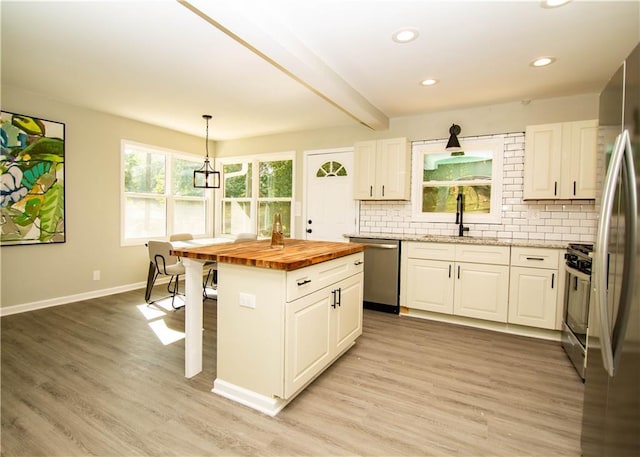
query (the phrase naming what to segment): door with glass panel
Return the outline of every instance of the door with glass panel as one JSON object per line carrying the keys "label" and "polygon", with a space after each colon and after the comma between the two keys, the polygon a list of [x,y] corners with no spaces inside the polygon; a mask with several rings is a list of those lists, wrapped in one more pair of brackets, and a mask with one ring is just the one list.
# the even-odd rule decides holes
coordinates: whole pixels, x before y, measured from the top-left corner
{"label": "door with glass panel", "polygon": [[305,175],[304,235],[307,240],[338,241],[347,241],[342,235],[349,233],[354,233],[356,225],[356,207],[357,203],[353,198],[353,148],[322,151],[310,151],[306,153],[305,160],[306,177]]}

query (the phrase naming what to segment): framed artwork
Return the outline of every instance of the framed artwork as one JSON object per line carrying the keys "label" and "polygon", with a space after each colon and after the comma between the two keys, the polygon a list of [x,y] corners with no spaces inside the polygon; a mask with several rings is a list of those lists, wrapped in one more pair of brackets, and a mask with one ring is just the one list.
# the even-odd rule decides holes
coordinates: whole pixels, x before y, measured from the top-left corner
{"label": "framed artwork", "polygon": [[0,246],[61,243],[66,241],[65,226],[65,124],[25,115],[1,111],[0,116]]}

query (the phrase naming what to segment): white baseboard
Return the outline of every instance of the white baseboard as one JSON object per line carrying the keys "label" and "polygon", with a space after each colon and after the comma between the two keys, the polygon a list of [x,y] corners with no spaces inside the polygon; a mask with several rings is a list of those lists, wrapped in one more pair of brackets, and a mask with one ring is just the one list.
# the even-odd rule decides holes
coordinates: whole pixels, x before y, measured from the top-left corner
{"label": "white baseboard", "polygon": [[[15,305],[4,307],[0,307],[0,318],[5,316],[46,308],[96,298],[126,292],[133,290],[146,288],[146,281],[103,289],[96,290],[67,296],[57,297],[45,300]],[[169,282],[169,276],[161,276],[156,279],[155,285],[164,284]]]}
{"label": "white baseboard", "polygon": [[[56,306],[106,296],[138,289],[144,289],[146,286],[146,282],[135,283],[111,288],[97,290],[66,296],[59,297],[33,302],[4,307],[0,307],[0,317]],[[156,284],[162,283],[157,281]]]}

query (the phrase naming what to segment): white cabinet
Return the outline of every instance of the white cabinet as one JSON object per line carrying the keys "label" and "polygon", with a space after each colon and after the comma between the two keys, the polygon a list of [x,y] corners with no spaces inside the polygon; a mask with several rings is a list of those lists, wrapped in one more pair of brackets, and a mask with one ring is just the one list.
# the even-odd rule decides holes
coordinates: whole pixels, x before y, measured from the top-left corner
{"label": "white cabinet", "polygon": [[356,142],[354,148],[354,198],[362,200],[410,200],[410,151],[406,137],[390,139]]}
{"label": "white cabinet", "polygon": [[218,294],[217,377],[214,384],[214,392],[274,416],[309,383],[351,346],[362,332],[363,284],[364,255],[360,252],[295,270],[288,271],[225,263],[219,263],[220,284]]}
{"label": "white cabinet", "polygon": [[557,315],[559,298],[558,293],[560,279],[559,272],[560,251],[555,249],[537,248],[513,247],[511,260],[509,309],[508,322],[516,324],[548,329],[559,329]]}
{"label": "white cabinet", "polygon": [[403,305],[409,308],[501,322],[506,322],[508,302],[509,247],[461,244],[409,242],[403,245],[403,279],[402,283]]}
{"label": "white cabinet", "polygon": [[362,272],[344,280],[287,304],[285,319],[285,355],[284,398],[290,398],[312,380],[334,359],[348,348],[362,332],[362,312],[363,306],[362,283]]}
{"label": "white cabinet", "polygon": [[505,265],[479,264],[469,263],[456,263],[456,281],[454,295],[454,314],[462,316],[500,322],[507,322],[509,271],[509,267]]}
{"label": "white cabinet", "polygon": [[524,185],[523,194],[524,199],[594,199],[596,194],[596,169],[598,120],[582,121],[527,126],[525,138]]}

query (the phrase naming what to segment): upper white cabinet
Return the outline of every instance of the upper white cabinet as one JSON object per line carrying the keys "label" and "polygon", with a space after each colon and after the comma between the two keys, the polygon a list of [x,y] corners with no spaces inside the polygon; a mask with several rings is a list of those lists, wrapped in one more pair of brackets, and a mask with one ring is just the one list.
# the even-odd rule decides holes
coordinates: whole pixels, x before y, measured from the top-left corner
{"label": "upper white cabinet", "polygon": [[581,121],[527,126],[525,140],[524,185],[523,199],[594,199],[596,194],[596,161],[598,120]]}
{"label": "upper white cabinet", "polygon": [[390,139],[356,142],[354,148],[355,162],[354,198],[362,200],[410,200],[410,151],[406,137]]}

